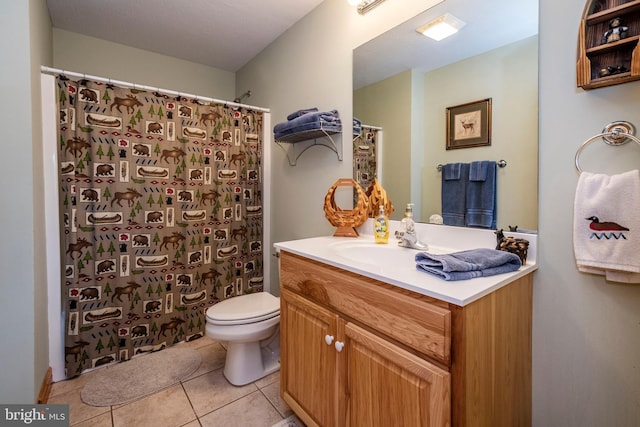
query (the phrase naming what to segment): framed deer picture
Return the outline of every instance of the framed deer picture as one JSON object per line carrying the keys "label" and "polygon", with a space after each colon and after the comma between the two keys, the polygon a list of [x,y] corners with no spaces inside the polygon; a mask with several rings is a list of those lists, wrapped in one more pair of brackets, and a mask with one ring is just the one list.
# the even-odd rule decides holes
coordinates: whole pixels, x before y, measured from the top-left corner
{"label": "framed deer picture", "polygon": [[492,102],[491,98],[480,100],[447,108],[446,141],[446,148],[447,150],[491,145],[491,108]]}

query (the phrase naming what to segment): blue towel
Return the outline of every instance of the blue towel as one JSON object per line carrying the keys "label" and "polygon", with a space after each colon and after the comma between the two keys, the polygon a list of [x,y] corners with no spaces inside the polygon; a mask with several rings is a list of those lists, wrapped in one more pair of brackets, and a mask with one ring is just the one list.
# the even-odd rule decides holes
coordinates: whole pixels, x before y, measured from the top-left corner
{"label": "blue towel", "polygon": [[451,164],[448,164],[444,166],[443,171],[443,176],[444,180],[456,180],[460,179],[461,175],[461,168],[462,164],[460,163],[455,163]]}
{"label": "blue towel", "polygon": [[335,122],[328,122],[320,119],[315,121],[311,122],[302,123],[295,126],[286,128],[282,128],[276,132],[274,129],[274,137],[276,140],[288,135],[296,134],[301,132],[313,130],[321,130],[339,132],[343,129],[340,121]]}
{"label": "blue towel", "polygon": [[276,124],[273,130],[276,137],[287,135],[307,130],[325,128],[325,125],[333,127],[329,130],[335,130],[339,131],[342,129],[341,125],[341,121],[337,110],[332,110],[327,112],[310,112],[299,116],[291,120]]}
{"label": "blue towel", "polygon": [[496,229],[497,198],[496,187],[496,177],[497,163],[494,161],[479,161],[470,163],[469,170],[469,180],[466,191],[466,226]]}
{"label": "blue towel", "polygon": [[441,197],[442,203],[442,211],[443,223],[446,225],[461,226],[465,226],[466,190],[468,179],[469,164],[465,163],[453,163],[443,165],[442,178],[442,193]]}
{"label": "blue towel", "polygon": [[354,117],[353,120],[353,135],[354,137],[360,135],[362,131],[362,122],[358,119]]}
{"label": "blue towel", "polygon": [[447,281],[464,280],[479,277],[484,277],[516,271],[522,266],[520,258],[516,254],[508,252],[485,248],[481,248],[441,255],[431,254],[427,252],[421,252],[415,255],[416,266],[419,271],[423,271],[437,276]]}
{"label": "blue towel", "polygon": [[482,161],[475,161],[470,164],[469,175],[469,181],[486,181],[487,176],[489,167],[491,163],[495,163],[496,162]]}
{"label": "blue towel", "polygon": [[288,115],[287,118],[288,121],[292,120],[298,117],[311,112],[317,112],[319,108],[313,107],[311,108],[299,110]]}

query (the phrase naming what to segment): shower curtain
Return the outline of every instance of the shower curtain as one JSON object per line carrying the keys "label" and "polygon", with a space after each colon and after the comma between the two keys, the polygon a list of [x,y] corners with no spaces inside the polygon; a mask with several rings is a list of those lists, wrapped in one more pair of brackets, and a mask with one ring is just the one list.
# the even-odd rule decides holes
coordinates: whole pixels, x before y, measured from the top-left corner
{"label": "shower curtain", "polygon": [[359,183],[365,191],[377,176],[377,161],[379,148],[377,142],[377,130],[366,125],[362,125],[359,135],[354,135],[353,144],[353,174],[354,180]]}
{"label": "shower curtain", "polygon": [[127,359],[139,354],[163,349],[181,341],[190,341],[204,335],[206,309],[223,299],[263,290],[262,241],[263,224],[261,167],[263,112],[245,108],[231,108],[224,104],[217,104],[86,80],[74,81],[59,75],[56,79],[59,112],[58,144],[62,255],[63,259],[62,300],[65,317],[65,368],[67,377],[75,376],[87,369]]}

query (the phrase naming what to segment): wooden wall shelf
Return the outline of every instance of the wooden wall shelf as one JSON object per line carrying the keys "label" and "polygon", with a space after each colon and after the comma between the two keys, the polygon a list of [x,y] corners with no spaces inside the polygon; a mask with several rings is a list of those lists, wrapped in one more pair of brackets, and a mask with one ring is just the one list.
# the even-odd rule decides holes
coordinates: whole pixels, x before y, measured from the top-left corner
{"label": "wooden wall shelf", "polygon": [[[588,0],[581,20],[578,38],[577,77],[577,86],[587,90],[640,80],[640,50],[638,46],[640,38],[640,0]],[[603,42],[604,33],[609,29],[609,22],[615,18],[620,18],[624,26],[628,27],[627,37],[613,42]]]}

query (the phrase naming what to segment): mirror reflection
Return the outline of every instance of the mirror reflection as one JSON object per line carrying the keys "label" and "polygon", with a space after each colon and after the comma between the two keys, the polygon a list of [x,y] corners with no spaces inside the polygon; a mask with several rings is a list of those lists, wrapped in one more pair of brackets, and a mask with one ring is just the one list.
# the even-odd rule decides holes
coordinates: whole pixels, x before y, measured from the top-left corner
{"label": "mirror reflection", "polygon": [[[363,128],[359,136],[354,125],[354,178],[360,182],[377,177],[396,207],[391,219],[400,219],[407,203],[414,203],[414,214],[417,220],[427,222],[432,214],[442,215],[442,172],[437,166],[447,164],[505,160],[507,165],[496,169],[496,226],[506,230],[511,226],[524,230],[537,230],[538,70],[538,1],[534,0],[512,2],[508,0],[489,0],[481,2],[470,0],[447,0],[354,50],[354,73],[353,114]],[[487,99],[491,99],[491,143],[447,150],[447,109]],[[438,42],[428,39],[415,30],[447,13],[466,23],[459,32]]]}

